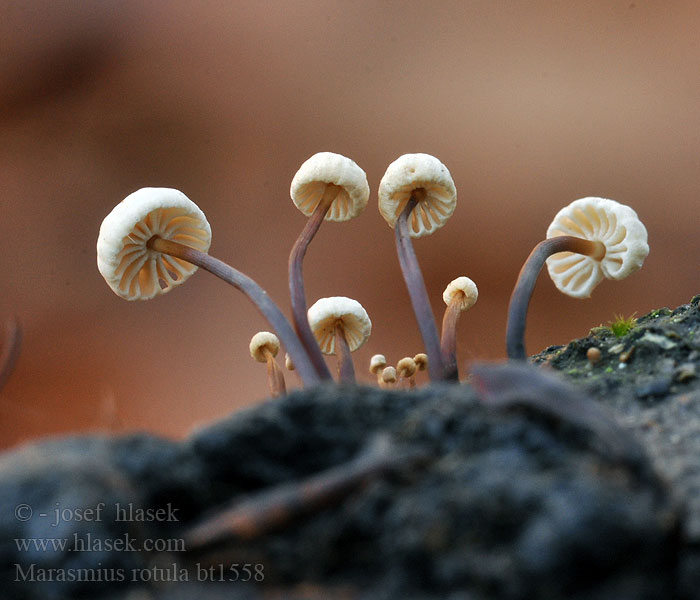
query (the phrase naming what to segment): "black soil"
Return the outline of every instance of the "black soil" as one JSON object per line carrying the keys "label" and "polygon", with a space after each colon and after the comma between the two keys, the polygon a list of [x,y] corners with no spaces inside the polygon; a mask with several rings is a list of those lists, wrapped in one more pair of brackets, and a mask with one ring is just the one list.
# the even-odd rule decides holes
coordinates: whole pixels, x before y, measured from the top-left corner
{"label": "black soil", "polygon": [[[299,392],[236,414],[178,443],[148,435],[61,438],[25,446],[0,457],[0,586],[3,598],[22,599],[300,599],[325,598],[490,600],[495,599],[699,599],[700,590],[700,296],[674,311],[662,309],[641,317],[631,331],[619,339],[604,327],[564,347],[550,348],[532,359],[540,366],[510,365],[474,366],[471,384],[388,391],[373,388],[328,386]],[[247,520],[235,530],[212,520],[226,509],[247,502]],[[335,482],[337,494],[325,502],[312,503],[321,483]],[[271,492],[284,500],[282,509],[263,511]],[[585,355],[594,345],[601,353],[595,365]]]}

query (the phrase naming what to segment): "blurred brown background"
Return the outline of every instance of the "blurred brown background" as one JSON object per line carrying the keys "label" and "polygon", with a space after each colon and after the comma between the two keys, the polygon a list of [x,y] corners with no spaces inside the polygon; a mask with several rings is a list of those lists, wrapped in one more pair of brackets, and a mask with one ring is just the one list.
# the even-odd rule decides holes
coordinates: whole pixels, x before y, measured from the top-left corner
{"label": "blurred brown background", "polygon": [[257,279],[287,313],[286,255],[305,221],[289,199],[288,188],[296,169],[311,154],[324,150],[346,154],[366,170],[373,194],[367,211],[352,223],[324,225],[309,252],[305,268],[309,304],[324,295],[349,295],[363,303],[375,323],[372,339],[355,356],[363,380],[370,355],[381,351],[393,362],[422,348],[399,271],[390,230],[376,210],[376,187],[387,165],[404,152],[428,152],[443,160],[453,174],[460,198],[454,217],[440,232],[415,244],[439,320],[443,286],[457,275],[469,275],[480,287],[479,303],[460,322],[460,360],[502,358],[507,301],[520,265],[560,207],[581,196],[600,195],[632,205],[648,227],[651,251],[643,270],[622,282],[603,282],[587,302],[562,297],[544,274],[532,300],[527,339],[529,352],[587,334],[589,328],[623,314],[682,304],[699,292],[700,92],[700,4],[694,0],[671,2],[346,2],[342,1],[212,2],[100,2],[39,0],[4,4],[0,24],[0,229],[0,319],[18,315],[26,336],[16,369],[0,396],[1,446],[49,433],[83,430],[147,430],[175,436],[266,397],[265,367],[251,360],[247,347],[252,334],[267,326],[245,299],[203,271],[175,292],[149,302],[126,303],[111,292],[95,268],[95,243],[102,218],[127,194],[142,186],[179,187],[207,213],[214,233],[211,252]]}

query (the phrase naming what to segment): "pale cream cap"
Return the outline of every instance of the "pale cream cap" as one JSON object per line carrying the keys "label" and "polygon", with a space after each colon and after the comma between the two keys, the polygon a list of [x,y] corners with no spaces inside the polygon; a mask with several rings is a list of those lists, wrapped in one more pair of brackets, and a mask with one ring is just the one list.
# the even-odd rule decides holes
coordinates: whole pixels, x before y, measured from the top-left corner
{"label": "pale cream cap", "polygon": [[604,278],[620,280],[640,269],[649,251],[647,240],[647,230],[632,208],[612,200],[595,197],[587,197],[575,201],[559,211],[547,231],[547,238],[565,235],[601,242],[605,245],[606,253],[602,260],[597,260],[592,257],[569,252],[558,253],[546,259],[549,274],[558,289],[567,295],[577,298],[588,298],[593,290]]}
{"label": "pale cream cap", "polygon": [[206,252],[211,244],[211,229],[203,212],[180,191],[169,188],[142,188],[128,196],[113,209],[101,224],[97,244],[97,262],[99,271],[114,292],[126,300],[145,300],[168,292],[176,286],[181,284],[197,270],[196,266],[176,258],[162,254],[147,247],[147,242],[155,235]]}
{"label": "pale cream cap", "polygon": [[308,310],[308,316],[309,324],[322,352],[326,354],[335,354],[335,328],[338,321],[342,324],[345,337],[350,350],[354,351],[364,344],[371,334],[371,322],[367,313],[360,303],[355,300],[345,297],[330,297],[318,299]]}
{"label": "pale cream cap", "polygon": [[339,222],[349,220],[359,215],[365,208],[368,202],[370,192],[366,174],[353,160],[339,154],[328,152],[320,152],[307,159],[301,166],[293,178],[290,189],[291,198],[302,213],[308,216],[312,214],[323,196],[329,184],[338,186],[340,190],[324,219]]}
{"label": "pale cream cap", "polygon": [[436,158],[427,154],[418,153],[403,155],[390,164],[381,180],[378,191],[380,212],[389,225],[393,228],[414,190],[423,188],[425,195],[414,209],[408,221],[410,236],[415,238],[429,235],[444,225],[455,210],[457,197],[455,185],[447,167]]}
{"label": "pale cream cap", "polygon": [[274,358],[280,350],[280,342],[278,337],[273,333],[266,331],[262,331],[255,334],[251,339],[249,347],[251,357],[260,362],[266,363],[267,359],[263,351],[266,347]]}
{"label": "pale cream cap", "polygon": [[465,276],[461,276],[450,282],[443,293],[443,300],[448,307],[457,294],[461,295],[460,310],[465,311],[472,307],[476,302],[478,298],[478,290],[476,284],[469,278]]}

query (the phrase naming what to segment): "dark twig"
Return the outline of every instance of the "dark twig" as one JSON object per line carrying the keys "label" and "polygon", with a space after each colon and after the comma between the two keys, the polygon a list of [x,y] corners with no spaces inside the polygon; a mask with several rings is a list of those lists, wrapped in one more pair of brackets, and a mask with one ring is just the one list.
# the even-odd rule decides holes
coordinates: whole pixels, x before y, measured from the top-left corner
{"label": "dark twig", "polygon": [[245,540],[258,538],[271,531],[281,529],[297,519],[337,504],[367,481],[397,468],[406,468],[417,465],[427,459],[427,454],[420,452],[405,453],[397,452],[386,435],[379,435],[368,445],[367,449],[350,462],[330,468],[300,481],[295,481],[256,493],[247,499],[239,501],[208,518],[185,533],[186,548],[196,550],[212,544],[229,540]]}
{"label": "dark twig", "polygon": [[545,374],[541,370],[523,363],[511,363],[502,365],[492,365],[474,364],[471,370],[474,386],[480,399],[485,405],[497,409],[509,408],[515,406],[529,407],[541,413],[549,415],[561,421],[590,432],[603,443],[606,452],[613,460],[636,466],[643,463],[644,452],[637,440],[626,430],[617,423],[612,415],[593,400],[552,375]]}

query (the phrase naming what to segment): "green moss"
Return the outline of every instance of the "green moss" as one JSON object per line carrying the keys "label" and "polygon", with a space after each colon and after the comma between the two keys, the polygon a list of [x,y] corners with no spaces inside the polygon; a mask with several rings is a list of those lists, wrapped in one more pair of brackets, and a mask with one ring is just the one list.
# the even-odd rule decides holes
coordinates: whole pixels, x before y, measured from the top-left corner
{"label": "green moss", "polygon": [[609,322],[609,329],[616,337],[620,338],[626,335],[636,326],[637,322],[634,312],[631,316],[626,318],[621,315],[615,315],[614,320]]}

